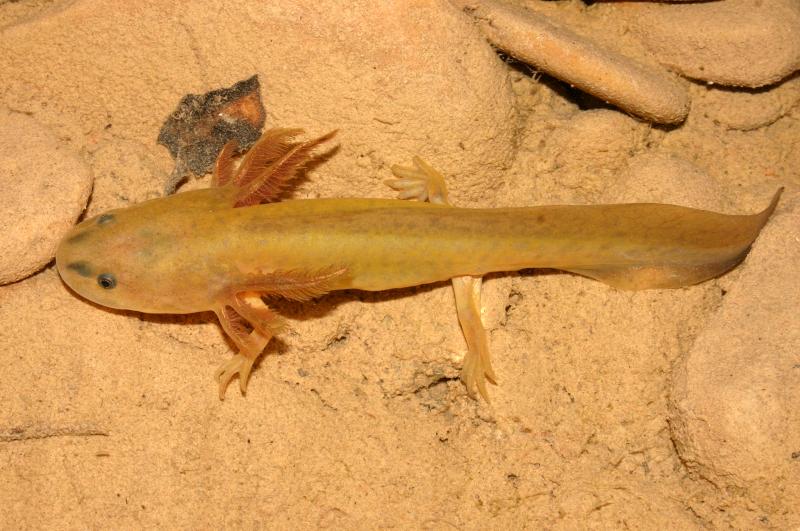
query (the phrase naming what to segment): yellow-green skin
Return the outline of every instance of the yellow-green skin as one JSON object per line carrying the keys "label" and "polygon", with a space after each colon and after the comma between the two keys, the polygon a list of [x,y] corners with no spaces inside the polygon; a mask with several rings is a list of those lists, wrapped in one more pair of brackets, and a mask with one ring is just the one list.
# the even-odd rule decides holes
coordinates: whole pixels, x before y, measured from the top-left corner
{"label": "yellow-green skin", "polygon": [[[74,227],[59,246],[56,257],[58,269],[65,282],[81,296],[103,306],[152,313],[189,313],[215,309],[233,292],[262,275],[278,271],[316,271],[330,267],[345,268],[347,273],[336,279],[330,289],[384,290],[430,283],[465,275],[479,276],[492,271],[511,271],[527,268],[556,268],[589,276],[618,287],[631,289],[677,287],[692,284],[721,274],[741,261],[775,206],[778,195],[763,213],[747,216],[732,216],[671,205],[647,204],[480,209],[466,209],[406,201],[378,199],[329,199],[295,200],[233,209],[234,187],[229,185],[156,199],[89,219]],[[111,289],[100,286],[99,275],[112,275],[117,284]]]}

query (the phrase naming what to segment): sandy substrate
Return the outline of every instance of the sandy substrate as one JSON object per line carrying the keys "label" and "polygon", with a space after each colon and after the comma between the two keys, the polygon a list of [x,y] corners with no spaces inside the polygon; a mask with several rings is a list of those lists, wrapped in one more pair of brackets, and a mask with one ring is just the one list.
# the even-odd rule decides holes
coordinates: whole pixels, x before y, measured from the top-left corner
{"label": "sandy substrate", "polygon": [[[800,526],[800,344],[798,264],[800,260],[800,83],[800,34],[787,30],[800,13],[793,0],[742,0],[697,4],[511,2],[535,12],[505,23],[494,2],[404,0],[267,2],[202,0],[178,7],[160,1],[24,1],[0,3],[0,146],[2,257],[0,305],[0,528],[456,528],[790,528]],[[155,142],[161,125],[183,95],[231,85],[256,73],[260,79],[268,127],[304,127],[313,135],[338,127],[337,148],[309,173],[294,197],[393,197],[384,184],[390,166],[420,155],[445,172],[455,205],[494,207],[555,203],[668,202],[740,214],[761,210],[778,186],[787,187],[780,205],[743,265],[719,279],[686,289],[624,292],[578,276],[543,270],[491,275],[484,282],[483,310],[500,385],[490,389],[492,405],[468,398],[457,377],[466,347],[456,318],[451,288],[444,284],[384,293],[339,292],[307,304],[278,303],[292,329],[270,344],[242,398],[233,385],[220,403],[212,372],[232,352],[213,315],[167,316],[108,311],[69,293],[49,260],[52,245],[76,218],[158,197],[174,165],[166,149]],[[563,62],[533,66],[502,59],[486,40],[544,30]],[[639,97],[636,71],[669,85],[675,99]],[[597,55],[597,61],[568,64],[571,44]],[[517,49],[513,39],[502,44],[505,52],[535,62],[537,50]],[[739,41],[725,21],[749,20]],[[183,189],[207,186],[208,177],[191,180]],[[703,30],[703,20],[716,20],[714,33]]]}

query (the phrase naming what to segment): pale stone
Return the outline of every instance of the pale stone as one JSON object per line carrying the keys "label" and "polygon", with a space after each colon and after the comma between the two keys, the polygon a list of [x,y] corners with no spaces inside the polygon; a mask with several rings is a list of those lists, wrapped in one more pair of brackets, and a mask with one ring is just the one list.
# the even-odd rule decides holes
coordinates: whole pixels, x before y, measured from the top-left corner
{"label": "pale stone", "polygon": [[795,0],[726,0],[722,2],[701,2],[681,4],[653,4],[645,2],[634,2],[619,6],[620,15],[631,17],[632,29],[663,64],[686,76],[708,82],[731,86],[758,87],[771,84],[783,79],[800,68],[800,3]]}
{"label": "pale stone", "polygon": [[0,113],[0,204],[0,285],[16,281],[31,275],[53,259],[58,241],[68,231],[85,207],[92,185],[91,175],[86,165],[47,129],[28,116],[17,113]]}
{"label": "pale stone", "polygon": [[[800,296],[796,265],[800,262],[800,244],[795,236],[800,225],[800,201],[795,197],[786,197],[762,232],[745,262],[734,274],[739,278],[723,300],[722,307],[698,338],[685,359],[675,369],[670,423],[676,446],[683,461],[694,471],[719,487],[738,494],[769,517],[771,524],[783,529],[794,528],[800,524],[797,502],[800,497],[800,408],[800,326],[797,321]],[[780,264],[796,264],[782,268]]]}

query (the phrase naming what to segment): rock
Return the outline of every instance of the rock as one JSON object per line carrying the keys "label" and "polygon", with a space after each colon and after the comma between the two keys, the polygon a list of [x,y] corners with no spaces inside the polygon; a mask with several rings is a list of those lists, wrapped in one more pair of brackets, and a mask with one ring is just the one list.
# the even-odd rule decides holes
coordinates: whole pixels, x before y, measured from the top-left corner
{"label": "rock", "polygon": [[770,125],[790,112],[800,101],[800,76],[793,76],[781,83],[758,89],[733,88],[714,86],[693,86],[693,107],[695,111],[730,129],[747,131]]}
{"label": "rock", "polygon": [[631,17],[632,29],[663,64],[686,76],[712,83],[753,88],[771,84],[785,78],[800,67],[800,3],[795,0],[727,0],[723,2],[702,2],[672,5],[637,2],[618,6],[620,14]]}
{"label": "rock", "polygon": [[554,129],[544,142],[544,148],[538,156],[541,161],[548,165],[543,170],[552,174],[553,181],[563,188],[573,191],[577,191],[587,199],[603,190],[614,180],[624,166],[630,155],[642,146],[649,133],[649,128],[643,123],[617,111],[604,109],[597,109],[577,113]]}
{"label": "rock", "polygon": [[604,199],[611,203],[659,202],[717,211],[724,211],[732,206],[724,201],[724,191],[713,177],[696,165],[672,153],[662,152],[648,152],[636,156],[629,161],[627,169],[605,191]]}
{"label": "rock", "polygon": [[797,239],[788,237],[800,226],[800,202],[796,196],[784,198],[738,273],[738,279],[724,299],[722,307],[698,338],[685,359],[675,369],[670,423],[676,448],[689,468],[729,493],[738,493],[747,504],[756,506],[754,515],[769,514],[769,522],[778,529],[796,528],[800,523],[797,502],[800,497],[800,359],[800,329],[797,310],[800,305],[800,285],[797,280],[797,265],[800,261],[800,246]]}
{"label": "rock", "polygon": [[479,25],[491,43],[515,57],[606,102],[649,121],[669,124],[683,122],[689,110],[689,98],[686,89],[674,75],[656,65],[647,65],[621,54],[569,29],[568,24],[533,11],[490,0],[456,0],[455,4],[460,6],[479,21]]}
{"label": "rock", "polygon": [[[461,176],[467,196],[480,197],[499,180],[513,157],[514,136],[518,134],[507,69],[481,37],[471,20],[447,2],[372,2],[364,0],[349,3],[346,10],[337,0],[260,4],[240,1],[217,10],[203,3],[175,4],[150,0],[139,4],[84,0],[66,3],[63,8],[5,29],[0,35],[0,71],[16,73],[4,81],[3,100],[8,106],[37,114],[36,118],[77,142],[115,143],[121,140],[137,142],[167,159],[167,151],[156,144],[159,128],[185,93],[201,93],[258,74],[267,115],[266,127],[303,127],[311,136],[339,128],[337,152],[314,170],[325,177],[303,187],[298,195],[326,196],[346,187],[361,196],[391,195],[381,181],[391,176],[387,166],[406,162],[417,153],[447,174]],[[98,185],[94,196],[111,197],[115,192]],[[109,40],[98,28],[114,27],[115,39]]]}
{"label": "rock", "polygon": [[3,192],[0,210],[0,285],[25,278],[41,268],[53,258],[59,240],[73,224],[85,207],[92,185],[92,179],[87,166],[72,153],[47,129],[28,116],[17,113],[0,113],[0,188]]}

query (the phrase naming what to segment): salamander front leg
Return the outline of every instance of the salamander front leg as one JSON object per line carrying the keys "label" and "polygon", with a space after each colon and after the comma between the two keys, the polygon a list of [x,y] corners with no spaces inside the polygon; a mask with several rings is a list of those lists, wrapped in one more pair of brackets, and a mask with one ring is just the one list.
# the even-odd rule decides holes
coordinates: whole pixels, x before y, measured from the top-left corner
{"label": "salamander front leg", "polygon": [[[452,281],[459,321],[467,344],[467,352],[462,366],[461,377],[469,395],[474,398],[477,390],[485,400],[489,402],[486,381],[496,384],[496,376],[492,368],[486,333],[480,317],[481,278],[469,276],[453,277]],[[392,166],[392,172],[398,178],[385,181],[387,185],[399,192],[398,199],[412,199],[450,206],[444,178],[440,173],[416,155],[412,160],[415,167]]]}
{"label": "salamander front leg", "polygon": [[214,375],[219,385],[219,399],[223,400],[228,384],[238,374],[241,394],[245,394],[249,377],[254,363],[263,351],[273,336],[283,325],[283,321],[266,306],[258,293],[241,293],[232,297],[228,302],[215,310],[224,331],[231,338],[240,351],[218,367]]}

